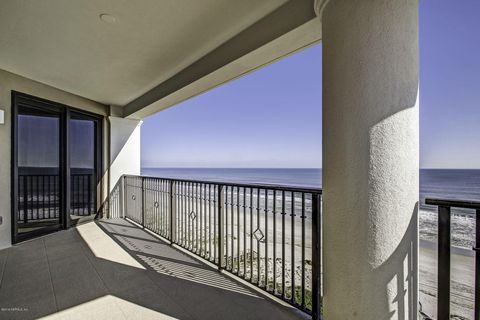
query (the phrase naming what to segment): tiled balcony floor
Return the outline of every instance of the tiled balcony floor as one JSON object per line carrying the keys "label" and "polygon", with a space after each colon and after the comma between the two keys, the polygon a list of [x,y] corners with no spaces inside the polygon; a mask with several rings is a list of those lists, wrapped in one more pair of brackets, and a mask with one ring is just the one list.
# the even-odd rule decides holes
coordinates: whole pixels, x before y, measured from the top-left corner
{"label": "tiled balcony floor", "polygon": [[93,222],[20,244],[0,252],[0,319],[33,319],[44,317],[54,319],[274,319],[304,319],[308,317],[293,308],[276,303],[224,275],[124,220],[119,219]]}

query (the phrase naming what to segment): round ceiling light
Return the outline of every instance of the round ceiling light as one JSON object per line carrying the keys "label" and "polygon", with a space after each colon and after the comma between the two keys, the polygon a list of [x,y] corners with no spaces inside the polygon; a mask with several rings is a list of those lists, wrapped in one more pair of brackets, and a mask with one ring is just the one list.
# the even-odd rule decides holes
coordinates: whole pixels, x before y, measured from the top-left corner
{"label": "round ceiling light", "polygon": [[115,16],[109,14],[103,13],[104,14],[100,14],[100,16],[99,16],[101,20],[107,23],[109,23],[111,24],[116,22],[116,20]]}

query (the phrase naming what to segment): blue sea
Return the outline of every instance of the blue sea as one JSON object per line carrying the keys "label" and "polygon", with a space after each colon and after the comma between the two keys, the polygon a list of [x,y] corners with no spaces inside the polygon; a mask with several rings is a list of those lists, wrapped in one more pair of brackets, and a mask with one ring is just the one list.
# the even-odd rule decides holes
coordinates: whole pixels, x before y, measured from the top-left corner
{"label": "blue sea", "polygon": [[[142,175],[183,179],[215,181],[238,183],[258,183],[321,188],[321,169],[303,169],[235,168],[142,168]],[[480,170],[435,169],[420,169],[420,209],[427,211],[433,211],[437,208],[424,205],[426,197],[450,199],[465,200],[475,200],[480,201]],[[469,214],[469,211],[464,211],[465,214]]]}

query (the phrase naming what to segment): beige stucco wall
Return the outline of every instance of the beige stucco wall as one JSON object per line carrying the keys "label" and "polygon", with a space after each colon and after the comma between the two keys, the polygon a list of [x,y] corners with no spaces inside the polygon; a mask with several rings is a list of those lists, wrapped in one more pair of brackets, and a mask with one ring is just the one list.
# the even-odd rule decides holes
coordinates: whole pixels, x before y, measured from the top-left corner
{"label": "beige stucco wall", "polygon": [[140,136],[141,120],[126,119],[117,117],[109,117],[110,133],[111,138],[110,149],[110,166],[109,170],[110,176],[110,182],[109,191],[111,192],[118,181],[124,174],[129,175],[141,175],[141,156],[140,151],[141,143]]}
{"label": "beige stucco wall", "polygon": [[[0,226],[0,249],[11,245],[11,143],[11,91],[13,90],[50,100],[77,108],[106,116],[108,111],[108,107],[104,105],[52,87],[8,72],[0,69],[0,109],[5,111],[5,124],[0,124],[0,212],[3,222]],[[105,137],[104,142],[104,159],[106,159],[107,141]],[[104,132],[108,130],[107,121],[104,121]],[[104,137],[108,136],[105,133]]]}

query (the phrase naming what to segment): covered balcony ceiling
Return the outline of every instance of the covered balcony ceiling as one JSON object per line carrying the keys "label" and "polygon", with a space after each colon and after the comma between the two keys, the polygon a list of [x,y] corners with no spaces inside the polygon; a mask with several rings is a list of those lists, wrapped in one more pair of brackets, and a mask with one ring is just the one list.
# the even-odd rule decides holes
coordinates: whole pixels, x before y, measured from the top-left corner
{"label": "covered balcony ceiling", "polygon": [[[315,15],[313,0],[246,0],[242,1],[228,0],[146,0],[140,1],[92,0],[70,1],[57,0],[35,1],[4,0],[0,4],[0,68],[5,70],[105,104],[124,107],[122,115],[141,118],[252,70],[321,39]],[[314,26],[300,28],[313,20]],[[110,15],[101,20],[102,13]]]}

